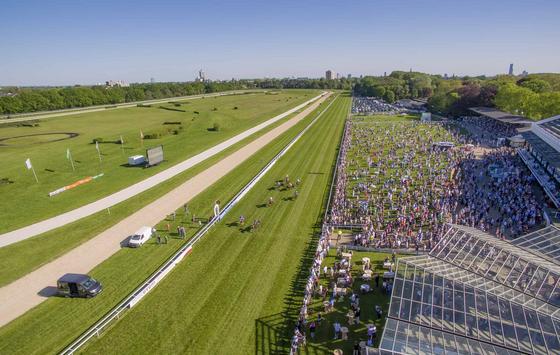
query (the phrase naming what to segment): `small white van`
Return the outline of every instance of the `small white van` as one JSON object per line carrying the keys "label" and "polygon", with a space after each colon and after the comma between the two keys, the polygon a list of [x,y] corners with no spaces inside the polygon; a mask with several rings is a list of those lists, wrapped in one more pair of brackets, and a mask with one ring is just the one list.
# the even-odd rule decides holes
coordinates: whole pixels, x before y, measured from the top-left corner
{"label": "small white van", "polygon": [[128,246],[131,247],[139,247],[141,246],[151,238],[152,234],[152,228],[150,227],[144,226],[138,230],[135,234],[131,236],[128,242]]}

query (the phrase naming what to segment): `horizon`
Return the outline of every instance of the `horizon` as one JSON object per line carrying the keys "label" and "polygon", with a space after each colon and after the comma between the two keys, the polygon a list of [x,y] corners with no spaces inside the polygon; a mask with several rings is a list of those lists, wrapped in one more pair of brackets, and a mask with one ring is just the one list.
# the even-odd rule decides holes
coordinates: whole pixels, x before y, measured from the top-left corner
{"label": "horizon", "polygon": [[[209,82],[227,82],[233,80],[243,81],[260,80],[278,80],[291,79],[295,80],[302,79],[308,79],[312,80],[325,79],[324,74],[323,76],[313,77],[309,76],[293,77],[262,77],[246,78],[214,79],[209,79]],[[15,87],[19,88],[36,87],[54,88],[59,87],[77,87],[82,86],[86,87],[91,86],[105,86],[105,82],[100,82],[96,83],[81,83],[52,85],[22,85],[0,84],[0,89],[4,88]],[[461,75],[445,73],[433,73],[419,72],[419,73],[430,75],[438,75],[443,77],[444,74],[448,74],[449,79],[457,78],[460,79],[467,77],[474,78],[480,77],[491,78],[501,75],[507,75],[507,72],[490,75],[485,74],[473,75]],[[197,81],[192,79],[191,80],[179,81],[156,81],[152,82],[148,81],[126,82],[124,83],[132,85],[147,84],[170,83],[193,83]],[[356,75],[352,74],[351,78],[354,79],[362,77],[382,77],[385,75],[361,74]],[[557,72],[535,72],[530,74],[538,75],[541,74],[557,74]],[[390,72],[387,72],[387,76],[394,72],[409,72],[409,70],[404,70],[396,69]],[[341,78],[331,80],[347,79],[346,75],[341,74]],[[521,76],[522,73],[517,73],[513,76]],[[412,72],[418,72],[413,70]]]}
{"label": "horizon", "polygon": [[427,0],[421,3],[399,0],[345,4],[344,10],[334,1],[298,3],[291,1],[280,4],[265,4],[247,1],[221,3],[214,1],[193,4],[171,1],[156,4],[130,1],[85,3],[62,1],[47,5],[38,1],[9,2],[3,6],[0,29],[4,35],[0,45],[3,58],[0,62],[0,86],[56,86],[93,85],[110,80],[122,80],[129,83],[168,82],[188,82],[194,80],[198,70],[203,69],[211,80],[230,80],[234,78],[323,78],[326,70],[355,77],[372,75],[379,76],[396,70],[421,72],[439,75],[473,76],[506,74],[510,63],[514,63],[514,73],[519,74],[525,70],[531,73],[560,72],[558,39],[560,32],[555,16],[560,10],[560,4],[549,0],[530,1],[520,0],[488,4],[481,0],[474,0],[468,3]]}

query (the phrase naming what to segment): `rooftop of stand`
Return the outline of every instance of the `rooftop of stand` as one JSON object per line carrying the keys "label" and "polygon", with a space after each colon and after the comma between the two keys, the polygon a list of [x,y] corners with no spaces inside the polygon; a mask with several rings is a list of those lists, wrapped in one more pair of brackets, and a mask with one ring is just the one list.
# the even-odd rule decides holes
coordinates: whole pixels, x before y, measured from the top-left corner
{"label": "rooftop of stand", "polygon": [[535,122],[523,116],[517,115],[513,115],[513,114],[501,111],[494,108],[484,107],[473,107],[469,110],[483,116],[497,120],[504,123],[515,124],[529,124]]}
{"label": "rooftop of stand", "polygon": [[560,169],[560,153],[534,133],[530,131],[526,131],[521,133],[521,134],[530,145],[549,163],[556,168]]}

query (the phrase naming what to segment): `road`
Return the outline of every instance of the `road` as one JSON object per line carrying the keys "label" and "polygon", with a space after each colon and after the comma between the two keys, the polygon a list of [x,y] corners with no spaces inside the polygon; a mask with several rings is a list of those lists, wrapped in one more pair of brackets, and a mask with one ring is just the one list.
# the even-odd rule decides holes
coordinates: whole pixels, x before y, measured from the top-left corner
{"label": "road", "polygon": [[253,134],[301,109],[325,95],[325,92],[287,111],[268,120],[233,137],[173,166],[159,173],[115,193],[83,206],[48,219],[0,235],[0,248],[32,237],[60,227],[111,207],[151,188],[183,172],[201,162],[219,153]]}
{"label": "road", "polygon": [[60,257],[19,279],[5,286],[0,289],[0,327],[8,323],[44,301],[53,294],[56,281],[60,276],[68,272],[77,273],[86,273],[121,249],[120,243],[128,236],[132,234],[142,226],[146,225],[150,226],[155,225],[172,212],[180,208],[186,203],[245,161],[251,156],[286,131],[295,125],[320,105],[331,93],[327,93],[314,99],[314,103],[287,121],[246,145],[153,202],[142,208],[96,236]]}
{"label": "road", "polygon": [[238,94],[245,92],[250,92],[250,90],[245,90],[241,91],[232,91],[217,93],[188,96],[174,97],[163,99],[148,100],[117,104],[113,105],[109,104],[106,105],[92,106],[84,108],[75,108],[43,112],[28,113],[13,115],[8,115],[0,116],[0,125],[3,124],[36,120],[50,118],[102,111],[106,111],[115,109],[135,107],[139,104],[157,104],[166,103],[170,101],[199,99],[205,97],[224,96]]}

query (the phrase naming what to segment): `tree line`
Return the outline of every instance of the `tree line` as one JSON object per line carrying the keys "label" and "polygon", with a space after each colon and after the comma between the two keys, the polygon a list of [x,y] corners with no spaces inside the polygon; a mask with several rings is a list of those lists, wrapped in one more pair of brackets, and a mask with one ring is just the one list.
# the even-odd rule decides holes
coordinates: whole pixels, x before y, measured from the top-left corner
{"label": "tree line", "polygon": [[355,95],[378,97],[390,102],[406,98],[415,99],[426,99],[430,110],[437,113],[454,116],[468,114],[468,107],[479,106],[497,107],[502,110],[536,119],[546,118],[560,113],[560,74],[549,73],[543,74],[533,74],[523,77],[500,75],[489,78],[484,76],[472,77],[445,77],[417,72],[393,71],[389,76],[354,78],[344,78],[333,80],[304,78],[262,79],[207,82],[133,84],[127,87],[83,86],[48,88],[5,88],[0,90],[0,94],[10,92],[11,96],[0,96],[0,114],[12,114],[63,109],[96,105],[111,105],[129,102],[219,92],[231,90],[256,89],[328,89],[353,90]]}
{"label": "tree line", "polygon": [[432,75],[423,73],[396,71],[387,76],[377,77],[368,76],[356,82],[353,88],[355,94],[361,96],[368,96],[381,98],[390,103],[402,99],[427,99],[429,110],[445,115],[455,116],[467,114],[470,107],[478,106],[495,107],[504,111],[536,119],[541,119],[560,114],[560,74],[549,73],[541,74],[533,74],[522,77],[503,75],[488,78],[484,76],[460,78],[456,77],[446,78],[439,75]]}
{"label": "tree line", "polygon": [[0,114],[12,114],[63,109],[99,105],[111,105],[129,102],[201,94],[248,88],[243,82],[235,81],[228,82],[218,82],[202,83],[198,82],[188,83],[165,83],[133,84],[128,87],[82,86],[54,88],[4,88],[4,93],[9,91],[12,95],[0,97]]}
{"label": "tree line", "polygon": [[[315,79],[266,79],[219,81],[203,83],[199,82],[177,83],[162,83],[132,84],[127,87],[83,86],[47,88],[5,88],[0,91],[5,96],[0,96],[0,113],[5,115],[23,113],[84,107],[98,105],[112,105],[122,103],[155,99],[162,99],[175,97],[245,89],[294,89],[298,88],[315,89],[351,89],[351,81],[346,79],[335,80]],[[6,95],[9,91],[10,95]]]}

